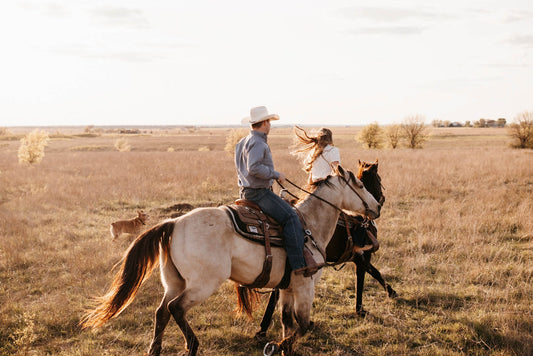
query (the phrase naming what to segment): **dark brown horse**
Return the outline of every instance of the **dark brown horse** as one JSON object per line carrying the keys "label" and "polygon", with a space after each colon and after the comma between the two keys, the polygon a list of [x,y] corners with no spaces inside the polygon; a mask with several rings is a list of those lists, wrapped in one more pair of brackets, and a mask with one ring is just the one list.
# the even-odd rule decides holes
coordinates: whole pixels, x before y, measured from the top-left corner
{"label": "dark brown horse", "polygon": [[[371,263],[372,254],[376,248],[375,245],[372,249],[359,246],[355,234],[359,235],[360,231],[368,231],[375,237],[377,237],[377,229],[373,221],[365,221],[363,217],[357,216],[341,216],[338,223],[332,238],[329,243],[326,250],[326,258],[328,263],[335,264],[339,264],[345,262],[352,262],[356,265],[357,286],[356,309],[357,314],[364,317],[368,313],[363,309],[362,302],[362,296],[364,287],[365,275],[367,272],[378,281],[383,287],[390,298],[395,298],[397,295],[396,291],[384,280],[381,274]],[[368,163],[360,160],[357,176],[363,183],[367,189],[381,205],[385,202],[385,197],[382,192],[381,178],[378,173],[378,160],[373,163]],[[256,338],[261,339],[265,337],[267,329],[270,325],[275,307],[279,297],[279,290],[274,290],[271,295],[261,323],[261,330],[256,334]],[[368,246],[372,243],[365,233],[366,238],[360,240],[364,243],[359,244]],[[356,242],[349,241],[351,236]],[[346,252],[352,252],[347,257]],[[348,223],[348,230],[346,226]]]}

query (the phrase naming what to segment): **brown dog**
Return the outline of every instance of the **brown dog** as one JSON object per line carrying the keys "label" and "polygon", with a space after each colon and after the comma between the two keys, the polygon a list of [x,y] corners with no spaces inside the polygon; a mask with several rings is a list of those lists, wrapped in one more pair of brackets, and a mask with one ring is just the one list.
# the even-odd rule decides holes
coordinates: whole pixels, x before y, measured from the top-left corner
{"label": "brown dog", "polygon": [[142,209],[137,212],[138,216],[133,219],[127,220],[119,220],[115,222],[111,223],[110,230],[113,239],[115,239],[123,233],[134,234],[138,234],[142,230],[142,226],[145,225],[149,217]]}

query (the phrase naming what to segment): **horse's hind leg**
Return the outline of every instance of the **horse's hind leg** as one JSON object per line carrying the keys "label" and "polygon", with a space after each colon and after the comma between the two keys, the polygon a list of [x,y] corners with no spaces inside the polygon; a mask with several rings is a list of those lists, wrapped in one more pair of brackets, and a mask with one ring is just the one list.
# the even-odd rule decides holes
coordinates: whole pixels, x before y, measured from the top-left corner
{"label": "horse's hind leg", "polygon": [[170,319],[170,313],[167,306],[168,302],[165,294],[161,303],[156,312],[155,317],[154,337],[151,343],[150,348],[148,355],[151,356],[159,356],[161,351],[162,346],[162,342],[164,331]]}
{"label": "horse's hind leg", "polygon": [[170,319],[171,314],[168,308],[168,303],[182,293],[185,287],[185,282],[169,259],[161,257],[160,260],[161,275],[162,281],[165,286],[165,294],[155,314],[155,318],[154,335],[150,347],[148,355],[151,356],[159,356],[161,351],[164,331]]}
{"label": "horse's hind leg", "polygon": [[168,309],[170,313],[171,313],[182,332],[184,336],[186,343],[186,348],[190,356],[196,355],[199,344],[198,340],[194,332],[185,318],[186,312],[190,307],[186,307],[184,302],[186,299],[186,292],[180,296],[176,298],[168,304]]}
{"label": "horse's hind leg", "polygon": [[199,287],[187,287],[183,292],[183,293],[171,301],[168,305],[168,309],[171,314],[180,328],[186,341],[186,346],[189,356],[194,356],[197,352],[199,344],[198,340],[193,330],[190,326],[186,319],[186,314],[188,310],[206,300],[223,282],[226,278],[226,276],[219,278],[214,278],[210,281],[198,281],[188,280],[187,285],[201,286]]}

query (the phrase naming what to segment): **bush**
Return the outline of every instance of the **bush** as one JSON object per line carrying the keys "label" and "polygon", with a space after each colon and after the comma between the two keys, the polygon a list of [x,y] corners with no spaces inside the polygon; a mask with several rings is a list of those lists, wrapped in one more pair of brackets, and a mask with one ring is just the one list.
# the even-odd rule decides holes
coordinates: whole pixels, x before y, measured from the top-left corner
{"label": "bush", "polygon": [[392,125],[386,127],[385,132],[385,136],[388,142],[388,143],[392,149],[396,149],[398,147],[400,140],[402,136],[402,130],[401,125],[396,124],[392,124]]}
{"label": "bush", "polygon": [[533,112],[523,112],[517,115],[514,120],[509,126],[509,135],[517,141],[516,147],[521,148],[533,147]]}
{"label": "bush", "polygon": [[28,134],[20,140],[21,142],[18,152],[19,163],[37,164],[40,163],[44,156],[44,150],[48,143],[49,139],[48,133],[44,131],[40,131],[36,129]]}
{"label": "bush", "polygon": [[377,149],[381,147],[382,141],[383,140],[382,135],[382,128],[377,124],[379,123],[375,122],[366,126],[361,130],[356,138],[356,140],[366,145],[369,150],[373,148]]}
{"label": "bush", "polygon": [[407,144],[409,148],[421,148],[424,142],[428,139],[427,128],[424,122],[424,117],[420,115],[412,115],[406,117],[401,125],[404,137],[406,138]]}
{"label": "bush", "polygon": [[248,131],[244,129],[232,129],[228,134],[226,137],[226,144],[224,150],[230,154],[233,155],[234,153],[236,144],[244,137],[248,134]]}
{"label": "bush", "polygon": [[131,151],[131,146],[125,138],[121,138],[116,140],[114,145],[117,150],[121,152],[124,152]]}

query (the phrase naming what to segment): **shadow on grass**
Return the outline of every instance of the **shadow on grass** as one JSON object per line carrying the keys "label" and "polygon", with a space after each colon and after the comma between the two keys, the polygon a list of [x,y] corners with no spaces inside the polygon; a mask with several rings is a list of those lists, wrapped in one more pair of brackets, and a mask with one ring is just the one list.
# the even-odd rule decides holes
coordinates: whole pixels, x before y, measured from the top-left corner
{"label": "shadow on grass", "polygon": [[[478,351],[481,349],[489,351],[499,350],[503,350],[511,354],[522,355],[531,355],[533,348],[533,338],[524,339],[513,335],[506,335],[500,332],[489,323],[484,323],[464,318],[454,320],[450,318],[452,322],[463,324],[471,333],[472,337],[465,341],[465,348]],[[474,297],[470,296],[460,296],[449,293],[429,293],[425,295],[412,298],[396,298],[394,301],[397,306],[411,308],[431,315],[438,310],[444,310],[452,312],[457,312],[466,307],[472,302],[475,302]],[[524,328],[529,330],[533,329],[533,322],[526,324]]]}
{"label": "shadow on grass", "polygon": [[411,298],[406,298],[398,297],[394,300],[396,304],[410,307],[418,310],[427,311],[432,311],[436,308],[440,308],[452,311],[458,311],[466,306],[470,302],[474,300],[474,297],[470,296],[460,296],[450,293],[428,293],[424,295]]}
{"label": "shadow on grass", "polygon": [[468,346],[476,347],[480,346],[487,350],[505,350],[509,352],[509,354],[524,355],[531,355],[533,351],[533,337],[528,340],[510,335],[505,335],[499,332],[489,325],[474,321],[465,320],[461,320],[461,322],[470,328],[476,336],[476,338],[470,341]]}

